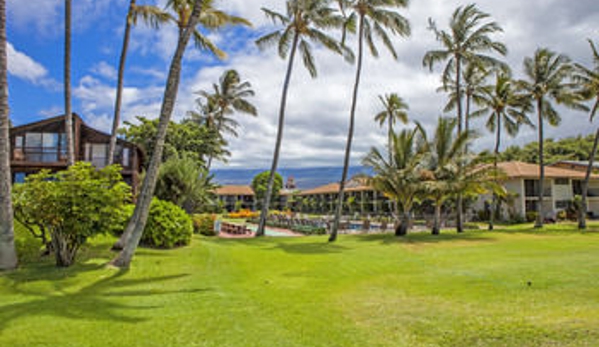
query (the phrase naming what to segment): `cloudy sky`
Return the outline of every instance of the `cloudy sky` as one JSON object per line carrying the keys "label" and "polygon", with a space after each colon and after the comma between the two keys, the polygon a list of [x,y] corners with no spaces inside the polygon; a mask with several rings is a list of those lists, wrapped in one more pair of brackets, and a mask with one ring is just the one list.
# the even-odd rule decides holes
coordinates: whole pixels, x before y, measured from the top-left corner
{"label": "cloudy sky", "polygon": [[[255,25],[251,30],[239,29],[210,33],[210,37],[229,54],[228,59],[221,62],[190,46],[187,52],[174,118],[179,119],[195,107],[195,91],[209,88],[227,68],[237,69],[243,78],[251,82],[256,93],[253,101],[259,111],[259,117],[238,116],[241,126],[239,139],[230,139],[232,156],[228,164],[218,163],[218,167],[268,168],[272,157],[277,123],[277,112],[285,66],[274,50],[261,52],[254,46],[255,39],[275,29],[260,11],[261,6],[283,12],[284,0],[216,0],[216,7],[247,18]],[[456,0],[417,0],[400,12],[411,22],[412,37],[393,39],[400,58],[396,61],[383,51],[379,59],[366,56],[357,112],[357,125],[351,162],[357,165],[370,147],[384,145],[385,133],[372,119],[381,107],[378,95],[398,92],[410,105],[410,118],[431,127],[442,113],[444,95],[434,92],[440,83],[439,68],[432,72],[422,67],[421,60],[426,51],[438,47],[431,32],[427,30],[427,18],[433,18],[441,29],[446,28],[450,14],[458,6],[470,3]],[[329,166],[342,165],[348,123],[351,91],[355,68],[336,56],[316,48],[315,52],[319,73],[318,79],[311,79],[301,64],[296,64],[291,85],[280,165],[284,167]],[[31,1],[8,0],[9,78],[11,117],[15,125],[61,114],[64,109],[62,90],[63,28],[63,0],[37,0],[33,11]],[[479,0],[478,6],[502,26],[505,32],[494,37],[508,45],[509,53],[506,59],[517,77],[521,77],[522,61],[539,47],[546,47],[569,56],[576,61],[590,66],[590,52],[587,37],[599,42],[599,6],[596,0]],[[128,0],[75,0],[73,4],[73,109],[91,125],[106,131],[110,128],[116,81],[116,72]],[[125,81],[123,119],[132,121],[138,114],[153,119],[159,112],[166,74],[176,40],[176,33],[172,27],[156,31],[139,25],[133,29]],[[584,113],[562,109],[563,124],[558,128],[548,129],[547,135],[555,138],[590,133],[593,129]],[[505,140],[504,145],[527,143],[535,139],[534,130],[524,130],[514,139]],[[477,123],[482,133],[474,148],[479,150],[491,147],[493,138]],[[145,3],[163,5],[165,0],[137,0],[138,4]]]}

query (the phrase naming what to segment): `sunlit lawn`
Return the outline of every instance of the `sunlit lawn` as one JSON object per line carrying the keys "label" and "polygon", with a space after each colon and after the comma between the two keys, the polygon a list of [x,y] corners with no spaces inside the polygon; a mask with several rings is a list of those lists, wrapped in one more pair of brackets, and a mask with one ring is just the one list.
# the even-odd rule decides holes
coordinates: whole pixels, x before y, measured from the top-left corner
{"label": "sunlit lawn", "polygon": [[469,232],[463,235],[447,232],[439,237],[419,233],[398,241],[391,235],[347,236],[330,245],[324,237],[276,238],[233,240],[196,237],[191,246],[171,251],[139,249],[131,271],[121,272],[104,266],[112,254],[107,250],[114,239],[106,237],[96,239],[80,255],[79,264],[69,269],[56,269],[52,259],[40,260],[35,249],[27,249],[20,243],[24,263],[19,270],[0,276],[0,346],[361,346],[599,346],[599,225],[584,234],[576,232],[573,226],[551,226],[539,233],[527,225],[496,232]]}

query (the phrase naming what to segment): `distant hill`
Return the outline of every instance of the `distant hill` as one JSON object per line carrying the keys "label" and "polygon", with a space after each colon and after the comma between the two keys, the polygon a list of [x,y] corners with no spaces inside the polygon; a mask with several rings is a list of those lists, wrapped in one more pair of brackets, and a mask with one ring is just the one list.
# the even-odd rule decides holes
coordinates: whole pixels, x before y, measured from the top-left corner
{"label": "distant hill", "polygon": [[[285,168],[277,170],[283,177],[284,184],[290,176],[294,177],[298,189],[308,189],[327,184],[340,181],[342,172],[342,167],[313,167],[309,168]],[[259,173],[267,169],[216,169],[211,171],[215,176],[215,180],[218,184],[225,185],[250,185],[254,176]],[[366,167],[350,167],[348,178],[358,174],[371,174],[371,170]]]}

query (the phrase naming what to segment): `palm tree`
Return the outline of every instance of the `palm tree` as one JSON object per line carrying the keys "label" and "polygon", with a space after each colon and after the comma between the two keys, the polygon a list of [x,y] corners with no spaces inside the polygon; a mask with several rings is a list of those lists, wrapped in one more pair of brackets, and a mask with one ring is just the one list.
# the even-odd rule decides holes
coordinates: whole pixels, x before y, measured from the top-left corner
{"label": "palm tree", "polygon": [[[486,69],[477,64],[467,64],[463,71],[461,91],[464,95],[465,108],[464,113],[464,131],[470,131],[470,120],[478,117],[482,114],[477,111],[471,112],[472,104],[480,105],[484,92],[485,81],[494,69]],[[451,78],[443,83],[443,85],[436,91],[448,92],[449,99],[443,111],[447,113],[454,111],[457,107],[458,101],[458,89],[455,85],[455,79]],[[468,152],[468,146],[464,149]]]}
{"label": "palm tree", "polygon": [[71,105],[71,78],[70,74],[71,64],[71,0],[65,0],[65,30],[64,63],[64,89],[65,111],[65,130],[67,149],[67,166],[73,165],[75,161],[73,131],[73,121]]}
{"label": "palm tree", "polygon": [[351,28],[356,20],[358,21],[358,54],[350,115],[350,120],[344,159],[344,165],[339,189],[338,198],[333,224],[329,241],[336,241],[344,197],[344,191],[348,173],[355,122],[358,93],[362,70],[364,43],[366,43],[372,55],[378,57],[378,51],[375,44],[373,35],[379,37],[395,59],[398,57],[386,30],[390,30],[393,35],[409,36],[411,31],[408,20],[392,9],[407,7],[408,0],[353,0],[349,1],[339,1],[343,13],[347,7],[352,11],[347,22]]}
{"label": "palm tree", "polygon": [[[576,70],[573,77],[575,82],[580,85],[579,93],[583,100],[595,100],[591,109],[589,118],[592,123],[599,107],[599,54],[593,42],[589,40],[593,56],[594,67],[592,70],[579,64],[575,64]],[[592,170],[599,141],[599,127],[596,132],[593,147],[589,157],[588,165],[584,181],[582,187],[582,198],[581,205],[579,209],[578,229],[586,229],[586,222],[587,200],[588,186]]]}
{"label": "palm tree", "polygon": [[123,249],[111,263],[112,265],[123,268],[128,268],[140,240],[147,221],[151,201],[153,197],[160,165],[162,158],[166,134],[176,99],[179,84],[181,69],[181,63],[185,49],[193,33],[196,29],[202,8],[203,0],[196,0],[192,3],[187,5],[184,9],[186,13],[190,13],[186,21],[186,26],[180,32],[176,48],[169,71],[162,104],[154,149],[144,180],[133,215],[129,222],[125,231],[129,236],[126,241]]}
{"label": "palm tree", "polygon": [[[377,148],[373,147],[363,161],[364,166],[371,166],[376,176],[370,179],[370,183],[376,190],[381,192],[394,201],[398,207],[401,206],[401,218],[395,231],[395,236],[402,236],[407,234],[413,205],[419,197],[421,190],[420,178],[418,174],[418,168],[423,154],[417,150],[417,140],[422,128],[417,127],[412,130],[404,130],[398,134],[391,133],[390,159],[387,159]],[[399,217],[398,210],[395,214]]]}
{"label": "palm tree", "polygon": [[543,156],[544,132],[543,122],[547,121],[551,126],[557,126],[561,121],[561,117],[553,106],[551,100],[574,109],[584,109],[584,105],[579,102],[579,97],[574,91],[574,84],[569,81],[573,68],[568,57],[551,51],[546,48],[538,48],[533,57],[525,58],[524,65],[526,80],[521,80],[517,83],[527,98],[536,104],[539,148],[539,184],[537,213],[538,212],[535,228],[542,228],[544,219],[543,208],[544,186],[544,160]]}
{"label": "palm tree", "polygon": [[[434,33],[437,39],[442,45],[444,49],[428,51],[423,58],[423,65],[431,70],[436,63],[447,61],[442,77],[442,81],[448,81],[453,72],[455,76],[457,117],[458,121],[457,132],[461,134],[463,127],[462,96],[462,71],[464,64],[475,64],[483,66],[501,66],[506,65],[495,58],[483,53],[495,52],[501,55],[506,55],[507,49],[503,43],[491,40],[490,35],[498,32],[502,32],[502,28],[494,21],[487,21],[490,15],[479,10],[474,3],[464,7],[460,6],[453,13],[450,19],[450,31],[439,30],[433,20],[429,18],[429,27]],[[462,232],[462,198],[458,195],[457,204],[457,226],[458,232]]]}
{"label": "palm tree", "polygon": [[288,89],[297,50],[299,49],[305,67],[313,78],[317,77],[317,72],[311,46],[308,40],[313,41],[336,53],[344,55],[347,61],[353,58],[349,51],[338,42],[321,30],[333,27],[341,27],[344,19],[336,15],[334,10],[328,7],[328,1],[310,0],[287,0],[286,5],[286,15],[267,9],[262,9],[266,16],[275,23],[279,22],[283,27],[258,39],[255,43],[261,48],[277,45],[280,58],[288,59],[287,69],[283,86],[279,112],[277,135],[267,190],[265,195],[256,236],[264,235],[265,224],[268,213],[276,171],[278,164],[280,148],[282,140]]}
{"label": "palm tree", "polygon": [[[203,105],[202,98],[206,100],[206,105],[212,105],[212,110],[205,115],[213,118],[214,126],[219,134],[225,129],[234,136],[237,137],[236,129],[239,124],[228,116],[236,112],[257,116],[257,108],[246,99],[255,95],[250,83],[246,81],[242,82],[238,72],[235,70],[226,70],[220,78],[218,84],[213,84],[213,92],[201,91],[196,92],[202,97],[197,100],[199,105]],[[209,156],[207,163],[207,170],[209,171],[213,157]]]}
{"label": "palm tree", "polygon": [[379,96],[379,99],[383,105],[384,109],[375,116],[375,121],[377,121],[381,127],[387,122],[388,124],[388,146],[389,160],[393,159],[392,158],[393,134],[394,134],[393,125],[398,119],[405,124],[408,122],[408,117],[407,110],[410,110],[408,105],[397,93],[393,93],[383,96]]}
{"label": "palm tree", "polygon": [[7,53],[6,22],[6,0],[0,0],[0,221],[0,270],[7,270],[17,268],[17,256],[14,241],[14,233],[13,210],[11,195],[10,145],[9,128],[8,82],[7,79]]}
{"label": "palm tree", "polygon": [[[516,93],[516,86],[509,76],[505,74],[497,74],[495,85],[486,86],[480,101],[481,105],[485,106],[480,113],[490,115],[486,123],[487,129],[496,134],[493,163],[493,168],[497,176],[497,165],[501,140],[501,133],[503,129],[512,137],[516,135],[522,123],[533,127],[533,125],[525,114],[531,110],[531,102],[521,95]],[[489,224],[489,230],[493,230],[493,224],[497,201],[497,197],[494,193]]]}
{"label": "palm tree", "polygon": [[[213,0],[201,0],[199,2],[202,7],[197,19],[197,23],[193,25],[191,35],[193,36],[196,47],[203,50],[207,50],[219,58],[223,58],[227,55],[214,44],[196,27],[198,25],[207,29],[216,29],[221,28],[227,25],[234,25],[238,24],[247,25],[251,25],[248,21],[242,18],[229,15],[213,7]],[[180,43],[191,20],[191,16],[197,2],[196,0],[169,0],[166,5],[166,9],[162,10],[154,6],[136,6],[134,12],[135,18],[141,18],[146,22],[155,27],[166,21],[174,23],[178,27],[179,39]],[[112,248],[116,250],[122,249],[127,241],[131,236],[133,229],[132,222],[118,240]],[[172,112],[172,105],[169,105],[165,110],[163,105],[161,112],[161,118],[163,114],[169,119]],[[172,79],[167,79],[167,83],[170,81],[178,83],[180,71],[173,71],[177,76]],[[172,69],[175,65],[180,70],[180,62],[176,62],[174,57],[171,64]],[[176,99],[176,92],[173,94],[168,94],[170,98]],[[185,45],[179,54],[183,55],[185,49]],[[166,102],[167,91],[165,89],[165,98],[162,102]],[[168,126],[168,120],[164,125],[165,131]],[[135,219],[140,217],[136,214],[134,214]],[[153,176],[150,180],[156,180]],[[152,201],[148,201],[148,209],[150,202]],[[160,162],[155,164],[159,166]],[[158,144],[158,136],[156,140]],[[170,88],[173,86],[166,86]]]}
{"label": "palm tree", "polygon": [[[117,85],[114,112],[112,129],[108,153],[108,165],[112,164],[114,160],[118,127],[120,122],[120,116],[122,101],[122,95],[124,79],[124,73],[131,30],[131,26],[136,24],[138,17],[143,18],[151,26],[156,28],[162,23],[168,20],[168,17],[156,11],[150,11],[153,7],[149,6],[136,6],[136,0],[130,0],[128,12],[126,18],[125,28],[121,53],[119,61]],[[151,16],[147,14],[148,10],[155,14]]]}

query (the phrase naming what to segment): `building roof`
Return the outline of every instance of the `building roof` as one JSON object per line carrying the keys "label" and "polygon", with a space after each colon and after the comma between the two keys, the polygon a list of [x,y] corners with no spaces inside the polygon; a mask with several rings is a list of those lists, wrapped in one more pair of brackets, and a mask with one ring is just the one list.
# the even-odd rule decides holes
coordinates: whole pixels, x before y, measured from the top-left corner
{"label": "building roof", "polygon": [[232,196],[243,195],[247,196],[251,196],[255,195],[251,187],[247,185],[225,185],[216,189],[215,192],[216,195],[225,196],[229,195]]}
{"label": "building roof", "polygon": [[[583,161],[565,160],[561,160],[551,165],[558,165],[577,166],[586,168],[589,164],[589,161]],[[593,168],[595,169],[599,169],[599,163],[595,161],[593,164]]]}
{"label": "building roof", "polygon": [[[498,163],[498,167],[504,171],[508,178],[524,178],[537,179],[540,177],[539,168],[538,164],[533,164],[515,161],[511,162],[504,162]],[[585,172],[562,168],[547,166],[545,169],[545,178],[552,179],[558,178],[581,179],[585,179]],[[599,179],[599,175],[592,175],[591,178]]]}
{"label": "building roof", "polygon": [[[303,191],[298,195],[307,195],[330,194],[335,194],[339,192],[340,184],[338,183],[331,183],[326,185],[321,186],[308,190]],[[373,188],[367,185],[362,182],[354,180],[350,180],[346,185],[345,192],[351,192],[366,191],[373,190]]]}

